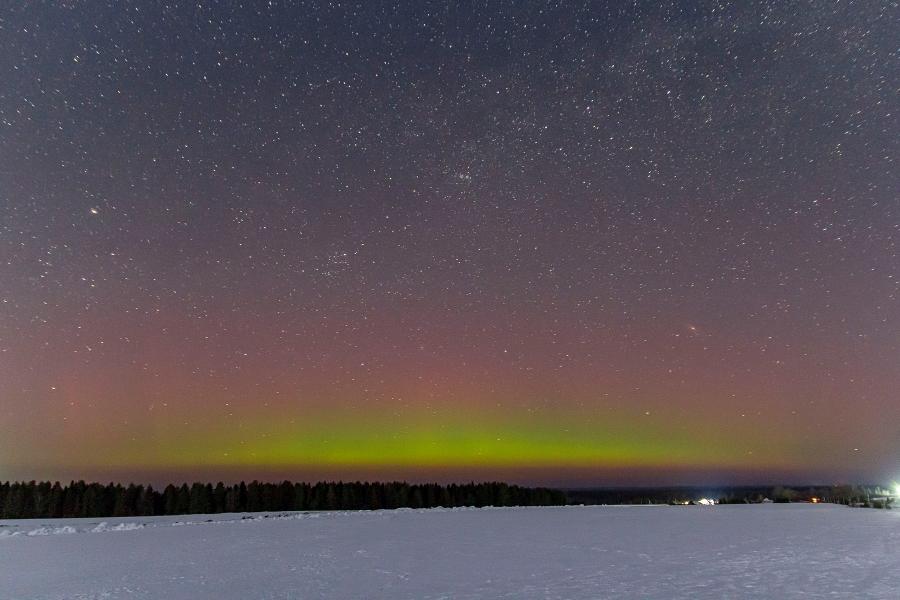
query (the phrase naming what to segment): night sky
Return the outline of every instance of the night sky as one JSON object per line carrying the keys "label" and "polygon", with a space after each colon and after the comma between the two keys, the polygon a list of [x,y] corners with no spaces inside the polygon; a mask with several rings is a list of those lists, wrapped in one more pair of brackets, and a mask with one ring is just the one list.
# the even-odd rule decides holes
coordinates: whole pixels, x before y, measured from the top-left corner
{"label": "night sky", "polygon": [[0,8],[0,478],[114,478],[143,481],[228,478],[476,480],[577,484],[887,481],[900,475],[900,60],[900,10],[894,2],[429,2],[287,3],[21,2]]}

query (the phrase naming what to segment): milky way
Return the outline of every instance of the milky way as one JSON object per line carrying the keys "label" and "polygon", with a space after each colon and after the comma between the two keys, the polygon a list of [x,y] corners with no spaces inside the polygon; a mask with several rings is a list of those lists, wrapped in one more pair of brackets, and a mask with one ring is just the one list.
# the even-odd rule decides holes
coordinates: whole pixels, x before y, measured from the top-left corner
{"label": "milky way", "polygon": [[747,2],[599,3],[516,2],[302,3],[6,3],[0,20],[0,479],[57,477],[176,478],[180,476],[475,479],[576,483],[885,479],[900,472],[900,223],[898,7],[892,2]]}

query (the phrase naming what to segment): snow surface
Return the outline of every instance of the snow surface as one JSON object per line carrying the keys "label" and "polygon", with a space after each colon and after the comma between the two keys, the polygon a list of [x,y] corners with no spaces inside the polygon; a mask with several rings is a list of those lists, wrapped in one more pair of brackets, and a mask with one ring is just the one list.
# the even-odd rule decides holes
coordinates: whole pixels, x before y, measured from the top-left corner
{"label": "snow surface", "polygon": [[0,521],[0,598],[163,598],[167,600],[211,598],[715,598],[900,598],[900,511],[857,509],[831,505],[757,505],[702,507],[585,507],[405,510],[366,512],[295,513],[136,518]]}

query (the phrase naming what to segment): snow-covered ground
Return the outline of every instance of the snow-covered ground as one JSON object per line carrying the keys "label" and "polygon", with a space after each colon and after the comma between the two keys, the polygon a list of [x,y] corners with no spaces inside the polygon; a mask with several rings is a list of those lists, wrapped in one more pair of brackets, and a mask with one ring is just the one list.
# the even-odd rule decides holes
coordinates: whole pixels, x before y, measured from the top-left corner
{"label": "snow-covered ground", "polygon": [[583,507],[380,511],[376,512],[198,516],[146,518],[0,521],[0,598],[160,598],[168,600],[211,598],[728,598],[900,598],[900,511],[854,509],[830,505],[758,505],[702,507]]}

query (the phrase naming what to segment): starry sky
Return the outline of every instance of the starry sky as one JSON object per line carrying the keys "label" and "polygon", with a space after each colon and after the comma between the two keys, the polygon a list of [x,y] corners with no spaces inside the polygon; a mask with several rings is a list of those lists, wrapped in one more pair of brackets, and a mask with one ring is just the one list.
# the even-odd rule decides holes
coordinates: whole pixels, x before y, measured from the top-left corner
{"label": "starry sky", "polygon": [[900,475],[900,223],[898,6],[894,2],[691,2],[7,2],[0,15],[0,479],[348,478],[434,480],[498,479],[555,485],[800,481],[882,481]]}

